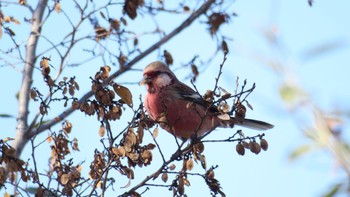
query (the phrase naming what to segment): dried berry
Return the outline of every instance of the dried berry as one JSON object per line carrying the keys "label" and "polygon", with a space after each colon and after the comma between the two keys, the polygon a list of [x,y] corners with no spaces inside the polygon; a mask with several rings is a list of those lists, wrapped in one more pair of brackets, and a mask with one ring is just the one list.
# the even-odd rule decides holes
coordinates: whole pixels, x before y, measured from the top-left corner
{"label": "dried berry", "polygon": [[261,139],[260,142],[261,150],[262,148],[265,152],[268,148],[268,143],[265,139]]}
{"label": "dried berry", "polygon": [[245,153],[245,149],[244,144],[243,146],[241,142],[239,142],[236,146],[236,151],[238,154],[243,156]]}

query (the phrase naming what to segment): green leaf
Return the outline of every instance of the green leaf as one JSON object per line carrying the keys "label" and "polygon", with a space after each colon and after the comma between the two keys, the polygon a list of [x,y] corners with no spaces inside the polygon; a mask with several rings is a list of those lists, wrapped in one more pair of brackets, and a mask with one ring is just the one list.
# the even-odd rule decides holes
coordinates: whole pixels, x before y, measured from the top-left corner
{"label": "green leaf", "polygon": [[291,161],[297,159],[297,158],[306,154],[312,151],[313,150],[313,146],[309,144],[305,144],[300,146],[294,150],[292,152],[289,156],[289,160]]}
{"label": "green leaf", "polygon": [[304,99],[305,99],[306,95],[300,88],[295,85],[287,84],[283,84],[280,88],[280,95],[283,100],[284,101],[288,104],[293,105],[300,102]]}
{"label": "green leaf", "polygon": [[341,183],[334,185],[332,189],[324,195],[322,196],[325,197],[334,197],[339,191],[342,185]]}
{"label": "green leaf", "polygon": [[9,114],[0,114],[0,118],[15,118],[15,117]]}

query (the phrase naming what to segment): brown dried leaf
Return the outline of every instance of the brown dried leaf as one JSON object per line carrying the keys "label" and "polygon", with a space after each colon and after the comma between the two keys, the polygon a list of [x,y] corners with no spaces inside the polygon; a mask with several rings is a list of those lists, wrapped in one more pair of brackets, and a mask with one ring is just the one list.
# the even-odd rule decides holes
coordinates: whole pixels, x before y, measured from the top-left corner
{"label": "brown dried leaf", "polygon": [[177,190],[178,188],[178,193],[182,196],[184,193],[184,180],[182,176],[180,176],[178,180],[178,185]]}
{"label": "brown dried leaf", "polygon": [[74,88],[71,84],[69,87],[69,94],[72,96],[74,96],[75,92]]}
{"label": "brown dried leaf", "polygon": [[69,174],[63,174],[60,179],[62,185],[66,185],[69,181]]}
{"label": "brown dried leaf", "polygon": [[130,107],[132,107],[133,106],[132,95],[129,89],[123,86],[116,84],[113,85],[114,90],[124,103],[125,103]]}
{"label": "brown dried leaf", "polygon": [[54,137],[50,136],[46,139],[47,143],[49,143],[54,139],[52,138]]}
{"label": "brown dried leaf", "polygon": [[229,52],[228,46],[225,40],[223,40],[221,44],[222,49],[225,53]]}
{"label": "brown dried leaf", "polygon": [[74,138],[73,140],[72,149],[76,151],[80,151],[78,146],[78,142],[77,138]]}
{"label": "brown dried leaf", "polygon": [[40,63],[40,68],[48,68],[49,66],[49,62],[48,64],[49,58],[43,57]]}
{"label": "brown dried leaf", "polygon": [[136,37],[133,41],[134,46],[137,46],[139,42],[139,41]]}
{"label": "brown dried leaf", "polygon": [[11,21],[16,24],[19,25],[20,23],[20,21],[19,21],[13,17],[11,17]]}
{"label": "brown dried leaf", "polygon": [[105,133],[106,130],[104,125],[101,125],[98,132],[100,137],[104,137]]}
{"label": "brown dried leaf", "polygon": [[123,17],[122,16],[121,20],[123,24],[123,25],[127,26],[127,22],[125,18]]}
{"label": "brown dried leaf", "polygon": [[110,28],[116,30],[114,31],[118,32],[120,28],[120,21],[117,19],[110,19]]}
{"label": "brown dried leaf", "polygon": [[137,9],[144,4],[144,0],[126,0],[124,6],[124,10],[131,19],[135,19],[137,16]]}
{"label": "brown dried leaf", "polygon": [[219,119],[224,120],[230,120],[230,116],[229,115],[225,113],[226,114],[221,114],[217,116]]}
{"label": "brown dried leaf", "polygon": [[37,93],[34,89],[31,89],[30,94],[31,99],[36,100],[37,100],[36,97],[38,96]]}
{"label": "brown dried leaf", "polygon": [[149,150],[153,150],[156,146],[155,144],[151,143],[150,142],[147,146],[148,151]]}
{"label": "brown dried leaf", "polygon": [[252,110],[253,110],[253,108],[247,100],[246,99],[247,106]]}
{"label": "brown dried leaf", "polygon": [[186,169],[190,171],[193,169],[194,165],[193,161],[194,160],[190,159],[188,161],[187,159],[186,165]]}
{"label": "brown dried leaf", "polygon": [[54,7],[57,14],[59,14],[61,10],[60,2],[58,1],[56,1],[55,6],[56,7]]}
{"label": "brown dried leaf", "polygon": [[204,144],[201,142],[194,145],[195,152],[202,153],[204,150]]}
{"label": "brown dried leaf", "polygon": [[140,144],[142,144],[144,133],[144,129],[140,123],[138,126],[137,133],[137,137]]}
{"label": "brown dried leaf", "polygon": [[164,54],[163,54],[165,58],[166,64],[169,66],[173,64],[173,59],[171,54],[166,50],[164,50]]}
{"label": "brown dried leaf", "polygon": [[190,182],[186,177],[184,180],[184,184],[188,187],[190,186]]}
{"label": "brown dried leaf", "polygon": [[191,67],[192,72],[196,78],[199,74],[199,73],[198,69],[196,65],[192,64]]}
{"label": "brown dried leaf", "polygon": [[186,12],[189,12],[190,10],[191,9],[187,6],[183,6],[183,10]]}
{"label": "brown dried leaf", "polygon": [[159,132],[159,128],[157,126],[154,130],[152,136],[153,134],[153,138],[157,138]]}

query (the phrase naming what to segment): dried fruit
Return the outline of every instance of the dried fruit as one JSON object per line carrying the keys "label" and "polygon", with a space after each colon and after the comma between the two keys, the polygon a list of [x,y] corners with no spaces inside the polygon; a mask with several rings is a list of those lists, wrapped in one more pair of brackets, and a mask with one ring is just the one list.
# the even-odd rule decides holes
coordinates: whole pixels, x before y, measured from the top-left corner
{"label": "dried fruit", "polygon": [[168,178],[168,173],[163,173],[161,177],[162,181],[165,183],[167,182]]}
{"label": "dried fruit", "polygon": [[268,142],[264,139],[260,139],[260,144],[261,150],[262,148],[265,152],[268,148]]}
{"label": "dried fruit", "polygon": [[259,144],[255,141],[251,141],[249,144],[250,149],[252,153],[259,154],[261,150],[261,148]]}
{"label": "dried fruit", "polygon": [[245,149],[241,142],[239,142],[236,146],[236,151],[238,154],[243,156],[245,153]]}
{"label": "dried fruit", "polygon": [[172,172],[176,167],[176,165],[175,164],[171,164],[169,167],[169,168]]}

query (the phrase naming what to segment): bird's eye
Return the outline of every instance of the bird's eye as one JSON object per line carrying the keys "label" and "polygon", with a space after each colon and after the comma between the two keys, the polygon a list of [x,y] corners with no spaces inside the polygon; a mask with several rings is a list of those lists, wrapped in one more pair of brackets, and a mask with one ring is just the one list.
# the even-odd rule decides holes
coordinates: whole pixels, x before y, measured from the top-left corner
{"label": "bird's eye", "polygon": [[152,78],[153,78],[160,75],[162,73],[159,71],[153,71],[155,72],[151,72],[147,73],[148,76]]}

